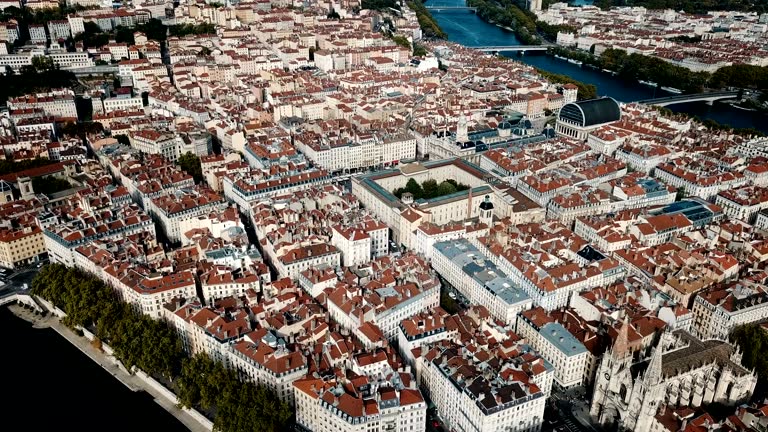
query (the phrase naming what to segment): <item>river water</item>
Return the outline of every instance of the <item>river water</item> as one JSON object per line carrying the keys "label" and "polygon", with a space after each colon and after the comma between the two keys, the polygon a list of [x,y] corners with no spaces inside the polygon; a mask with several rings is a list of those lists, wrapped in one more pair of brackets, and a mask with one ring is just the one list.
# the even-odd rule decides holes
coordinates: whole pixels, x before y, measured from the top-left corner
{"label": "river water", "polygon": [[[521,55],[512,52],[506,54],[515,59],[547,71],[569,76],[579,81],[596,86],[600,96],[610,96],[620,101],[628,102],[670,95],[670,93],[634,82],[628,82],[601,71],[579,66],[540,52]],[[447,35],[449,40],[467,46],[519,45],[520,43],[513,33],[486,22],[470,11],[430,11]],[[696,102],[667,106],[673,111],[684,112],[739,128],[753,127],[768,133],[768,116],[754,112],[742,110],[723,103],[716,103],[710,106],[702,102]],[[425,5],[465,5],[465,0],[427,0]]]}
{"label": "river water", "polygon": [[0,371],[4,379],[3,410],[5,414],[5,431],[40,431],[63,430],[96,432],[153,430],[168,432],[188,431],[183,425],[156,403],[150,395],[144,392],[136,393],[130,390],[52,329],[33,329],[30,324],[16,317],[5,307],[0,307],[0,344],[5,347],[0,358]]}

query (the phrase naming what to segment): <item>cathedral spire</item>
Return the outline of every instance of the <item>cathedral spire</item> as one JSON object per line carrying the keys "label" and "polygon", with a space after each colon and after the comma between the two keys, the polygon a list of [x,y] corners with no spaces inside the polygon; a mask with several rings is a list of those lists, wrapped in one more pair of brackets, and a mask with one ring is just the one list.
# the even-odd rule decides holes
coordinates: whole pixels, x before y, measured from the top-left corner
{"label": "cathedral spire", "polygon": [[629,339],[628,334],[630,325],[626,315],[618,332],[616,340],[615,340],[612,348],[612,352],[616,358],[620,358],[629,354],[630,353],[629,344]]}
{"label": "cathedral spire", "polygon": [[663,348],[661,344],[653,349],[649,365],[645,373],[645,380],[647,384],[652,385],[661,382],[662,374],[662,364]]}

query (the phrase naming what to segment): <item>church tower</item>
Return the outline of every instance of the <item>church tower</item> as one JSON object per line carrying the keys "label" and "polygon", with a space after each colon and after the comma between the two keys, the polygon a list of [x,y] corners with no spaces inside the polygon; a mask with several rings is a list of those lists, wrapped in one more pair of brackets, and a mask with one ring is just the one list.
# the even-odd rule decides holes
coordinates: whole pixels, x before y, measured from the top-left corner
{"label": "church tower", "polygon": [[633,388],[633,381],[630,369],[632,364],[632,353],[629,346],[629,331],[630,325],[627,319],[625,318],[612,347],[604,354],[596,374],[592,403],[590,409],[590,415],[594,421],[604,426],[614,425],[620,422],[626,414]]}
{"label": "church tower", "polygon": [[483,202],[480,205],[480,213],[479,222],[485,224],[489,227],[493,226],[492,225],[493,212],[494,206],[490,199],[490,195],[486,195]]}
{"label": "church tower", "polygon": [[[649,431],[654,417],[659,410],[660,406],[666,404],[666,396],[663,382],[662,359],[664,351],[664,345],[663,340],[666,336],[662,336],[662,340],[653,351],[647,368],[641,380],[635,388],[635,392],[630,403],[628,414],[628,419],[633,422],[632,429],[637,432],[645,432]],[[631,427],[628,423],[626,427]]]}

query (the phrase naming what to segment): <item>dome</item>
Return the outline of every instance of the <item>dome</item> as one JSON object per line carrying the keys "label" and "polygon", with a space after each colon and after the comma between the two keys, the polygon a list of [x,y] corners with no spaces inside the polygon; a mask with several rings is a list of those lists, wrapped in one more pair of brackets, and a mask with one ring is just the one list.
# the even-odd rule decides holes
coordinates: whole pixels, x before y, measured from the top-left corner
{"label": "dome", "polygon": [[603,98],[580,101],[569,103],[563,106],[560,110],[558,119],[563,120],[570,123],[574,123],[582,127],[587,127],[616,121],[620,120],[621,116],[620,108],[618,102],[612,98],[608,97]]}
{"label": "dome", "polygon": [[480,205],[480,209],[483,210],[492,210],[494,207],[493,203],[490,200],[490,196],[486,195],[484,200]]}

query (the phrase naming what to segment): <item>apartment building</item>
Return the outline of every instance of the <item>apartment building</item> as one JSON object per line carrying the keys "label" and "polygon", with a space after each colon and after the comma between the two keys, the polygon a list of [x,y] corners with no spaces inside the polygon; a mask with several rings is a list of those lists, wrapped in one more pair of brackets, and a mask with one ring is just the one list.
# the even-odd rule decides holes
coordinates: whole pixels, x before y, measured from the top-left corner
{"label": "apartment building", "polygon": [[179,242],[183,239],[180,227],[182,221],[209,214],[209,213],[222,211],[227,208],[228,204],[225,198],[214,192],[201,187],[169,191],[152,199],[147,209],[156,219],[171,242]]}
{"label": "apartment building", "polygon": [[[439,414],[448,430],[477,431],[485,431],[538,432],[542,427],[546,396],[542,389],[522,367],[500,360],[491,366],[466,352],[466,346],[444,341],[423,350],[423,354],[417,359],[418,379],[436,406]],[[543,373],[547,368],[543,365],[532,366],[531,369]],[[485,353],[480,358],[499,357]]]}
{"label": "apartment building", "polygon": [[393,383],[384,383],[365,375],[359,376],[353,381],[345,378],[344,371],[339,371],[338,375],[322,378],[311,376],[295,381],[294,388],[296,407],[296,421],[303,429],[315,432],[424,432],[426,427],[426,416],[427,406],[423,397],[412,381],[411,387],[405,386],[397,374],[390,375]]}
{"label": "apartment building", "polygon": [[554,377],[555,383],[562,389],[570,388],[581,385],[587,377],[587,367],[590,354],[584,345],[559,323],[547,315],[545,310],[541,308],[535,308],[521,313],[517,320],[517,333],[522,337],[526,338],[532,347],[546,359],[555,368]]}
{"label": "apartment building", "polygon": [[735,189],[730,189],[719,192],[715,197],[715,202],[729,218],[740,220],[748,223],[752,223],[760,211],[768,208],[768,187],[750,186],[746,186]]}
{"label": "apartment building", "polygon": [[487,257],[482,254],[472,243],[465,239],[458,240],[435,243],[432,258],[432,266],[443,278],[467,298],[473,304],[479,304],[485,306],[494,317],[508,324],[514,324],[517,314],[532,307],[533,303],[531,298]]}
{"label": "apartment building", "polygon": [[132,131],[129,135],[131,146],[145,153],[162,155],[166,159],[172,162],[177,160],[180,155],[179,148],[178,137],[174,134],[170,132],[162,132],[152,129],[140,129],[142,130]]}
{"label": "apartment building", "polygon": [[45,242],[43,232],[38,226],[33,225],[19,228],[0,228],[0,267],[13,269],[33,262],[46,252]]}
{"label": "apartment building", "polygon": [[693,333],[703,340],[714,339],[727,339],[731,332],[738,326],[751,323],[761,322],[768,318],[768,290],[764,284],[757,282],[759,277],[766,277],[765,272],[747,279],[732,283],[724,287],[717,287],[697,294],[693,302],[692,312],[694,316]]}
{"label": "apartment building", "polygon": [[296,404],[293,384],[307,375],[308,365],[305,357],[301,351],[291,349],[283,338],[279,334],[272,330],[262,328],[248,334],[240,341],[231,346],[229,358],[233,369],[237,370],[240,375],[249,381],[259,385],[263,385],[272,390],[283,401],[292,405]]}
{"label": "apartment building", "polygon": [[25,110],[40,110],[46,114],[54,117],[68,119],[78,119],[77,110],[75,104],[75,96],[74,91],[67,89],[58,89],[45,93],[29,94],[14,98],[8,99],[8,107],[11,112]]}
{"label": "apartment building", "polygon": [[280,277],[288,277],[292,279],[297,279],[302,272],[311,268],[316,268],[322,264],[330,266],[334,268],[341,264],[341,253],[338,248],[330,244],[324,243],[302,246],[298,246],[287,251],[273,260],[273,264],[277,270]]}

